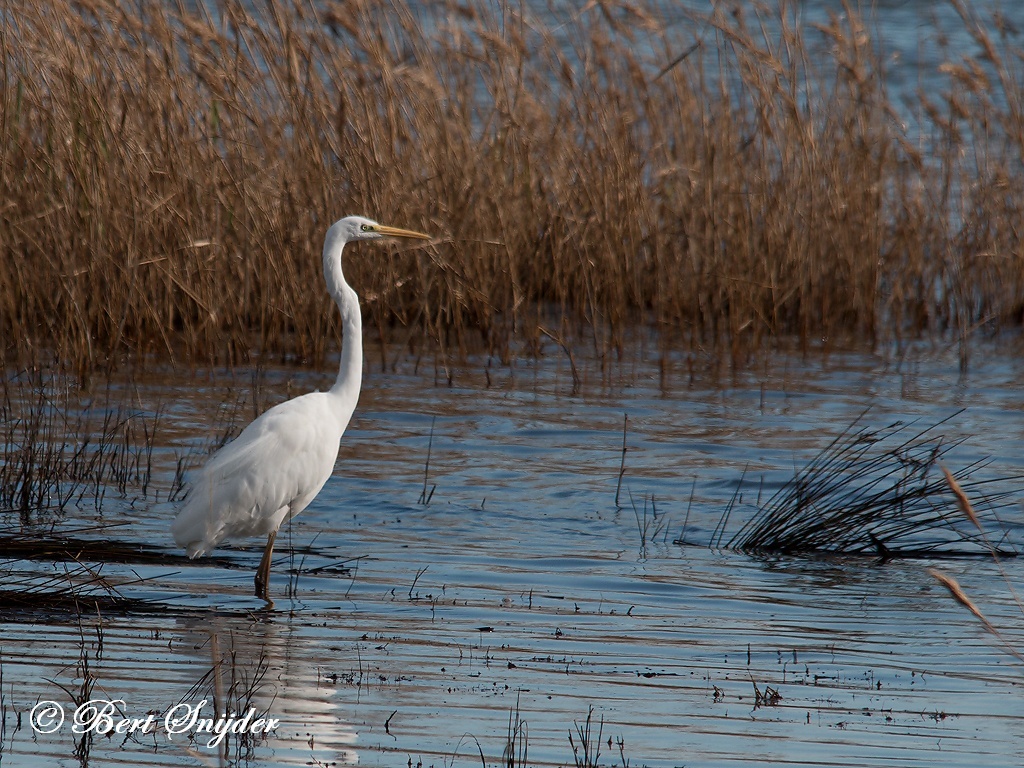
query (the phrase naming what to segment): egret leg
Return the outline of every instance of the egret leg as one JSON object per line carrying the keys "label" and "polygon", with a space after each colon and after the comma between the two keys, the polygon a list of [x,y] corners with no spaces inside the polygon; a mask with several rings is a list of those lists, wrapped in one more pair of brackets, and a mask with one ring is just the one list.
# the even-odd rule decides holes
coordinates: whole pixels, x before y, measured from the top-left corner
{"label": "egret leg", "polygon": [[259,566],[255,576],[255,595],[262,598],[269,603],[272,603],[268,594],[269,580],[273,549],[277,533],[276,531],[272,531],[268,536],[267,543]]}

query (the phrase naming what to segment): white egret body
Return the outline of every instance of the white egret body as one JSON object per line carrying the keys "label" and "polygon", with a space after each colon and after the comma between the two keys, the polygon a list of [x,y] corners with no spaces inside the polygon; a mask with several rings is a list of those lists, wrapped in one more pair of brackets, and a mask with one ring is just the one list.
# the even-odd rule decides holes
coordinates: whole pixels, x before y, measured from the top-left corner
{"label": "white egret body", "polygon": [[346,217],[333,224],[327,232],[323,252],[323,269],[328,291],[339,308],[344,336],[338,378],[329,391],[306,394],[272,407],[247,426],[239,436],[216,452],[195,477],[190,493],[171,528],[175,540],[193,559],[208,553],[224,540],[254,536],[267,536],[267,543],[255,580],[256,595],[268,600],[269,569],[276,534],[282,524],[303,510],[316,496],[332,474],[341,439],[358,401],[362,370],[362,324],[357,294],[345,281],[340,260],[346,242],[394,237],[430,239],[426,234],[384,226],[363,217]]}

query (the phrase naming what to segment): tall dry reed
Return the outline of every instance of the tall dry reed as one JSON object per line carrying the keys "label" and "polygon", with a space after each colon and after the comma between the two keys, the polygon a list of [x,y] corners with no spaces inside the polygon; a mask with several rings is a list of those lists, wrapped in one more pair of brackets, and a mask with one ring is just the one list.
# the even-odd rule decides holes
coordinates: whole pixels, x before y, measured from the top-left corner
{"label": "tall dry reed", "polygon": [[526,12],[524,4],[313,2],[290,0],[151,3],[122,0],[29,0],[0,12],[0,330],[6,362],[47,350],[81,371],[119,365],[124,357],[152,353],[187,361],[245,361],[252,352],[319,364],[336,343],[337,322],[320,285],[318,256],[325,228],[338,216],[356,212],[439,235],[434,245],[390,254],[353,250],[345,266],[381,343],[369,346],[372,362],[385,363],[389,343],[448,356],[480,348],[503,358],[555,338],[605,355],[622,352],[633,328],[652,327],[662,348],[743,350],[774,338],[889,340],[940,332],[966,339],[980,327],[1018,327],[1024,286],[1019,223],[1024,206],[1021,50],[1008,29],[959,9],[979,53],[950,52],[947,62],[909,106],[889,97],[885,58],[872,31],[851,8],[819,28],[799,25],[790,11],[756,6],[667,24],[657,6],[604,0],[564,18]]}

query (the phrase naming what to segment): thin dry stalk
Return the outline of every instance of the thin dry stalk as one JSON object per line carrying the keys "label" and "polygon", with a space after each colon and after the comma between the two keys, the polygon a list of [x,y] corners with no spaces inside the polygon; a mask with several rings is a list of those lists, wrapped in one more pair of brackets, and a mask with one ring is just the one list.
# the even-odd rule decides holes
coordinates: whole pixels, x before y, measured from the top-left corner
{"label": "thin dry stalk", "polygon": [[592,731],[593,706],[589,706],[587,716],[584,725],[574,721],[577,739],[574,739],[572,730],[569,731],[569,739],[573,752],[574,761],[577,768],[598,768],[603,734],[604,719],[601,715],[596,734]]}
{"label": "thin dry stalk", "polygon": [[[990,541],[985,530],[982,526],[970,500],[958,481],[944,466],[942,469],[946,480],[957,500],[958,505],[962,513],[973,523],[988,546],[992,557],[1019,610],[1024,616],[1024,605],[1013,584],[1002,562],[999,551]],[[941,579],[937,572],[932,575]],[[952,588],[946,585],[953,592]]]}
{"label": "thin dry stalk", "polygon": [[1019,660],[1024,661],[1024,655],[1011,644],[988,619],[964,591],[955,578],[937,569],[929,568],[928,573],[945,587],[954,599],[968,610],[981,622],[985,629],[998,639],[1006,651]]}
{"label": "thin dry stalk", "polygon": [[966,494],[955,477],[945,466],[941,466],[942,471],[948,485],[956,498],[957,504],[961,511],[971,522],[983,536],[985,532]]}
{"label": "thin dry stalk", "polygon": [[510,710],[506,740],[501,763],[504,768],[528,768],[528,724],[521,717],[518,695],[515,707]]}

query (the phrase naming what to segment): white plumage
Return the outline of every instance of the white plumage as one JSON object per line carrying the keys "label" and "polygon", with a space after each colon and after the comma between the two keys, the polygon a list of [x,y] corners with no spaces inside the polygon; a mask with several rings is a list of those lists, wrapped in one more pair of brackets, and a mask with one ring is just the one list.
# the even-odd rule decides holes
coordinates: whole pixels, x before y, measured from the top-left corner
{"label": "white plumage", "polygon": [[426,234],[384,226],[363,217],[347,217],[335,223],[327,232],[323,253],[323,268],[328,290],[338,307],[342,317],[343,347],[337,380],[329,391],[306,394],[273,407],[249,424],[239,436],[216,452],[196,475],[188,496],[172,526],[173,539],[194,558],[208,553],[224,540],[254,536],[267,536],[267,544],[255,580],[256,594],[268,601],[269,566],[277,531],[283,523],[306,508],[331,476],[341,440],[358,400],[362,368],[361,316],[357,296],[344,279],[341,262],[343,246],[350,241],[400,237],[430,239]]}
{"label": "white plumage", "polygon": [[[188,498],[172,528],[175,540],[193,558],[207,554],[225,539],[265,536],[279,529],[283,522],[303,510],[319,492],[332,473],[340,440],[352,412],[338,413],[329,393],[312,393],[283,403],[267,411],[246,427],[240,435],[211,458],[195,480]],[[305,425],[297,430],[295,424]]]}

